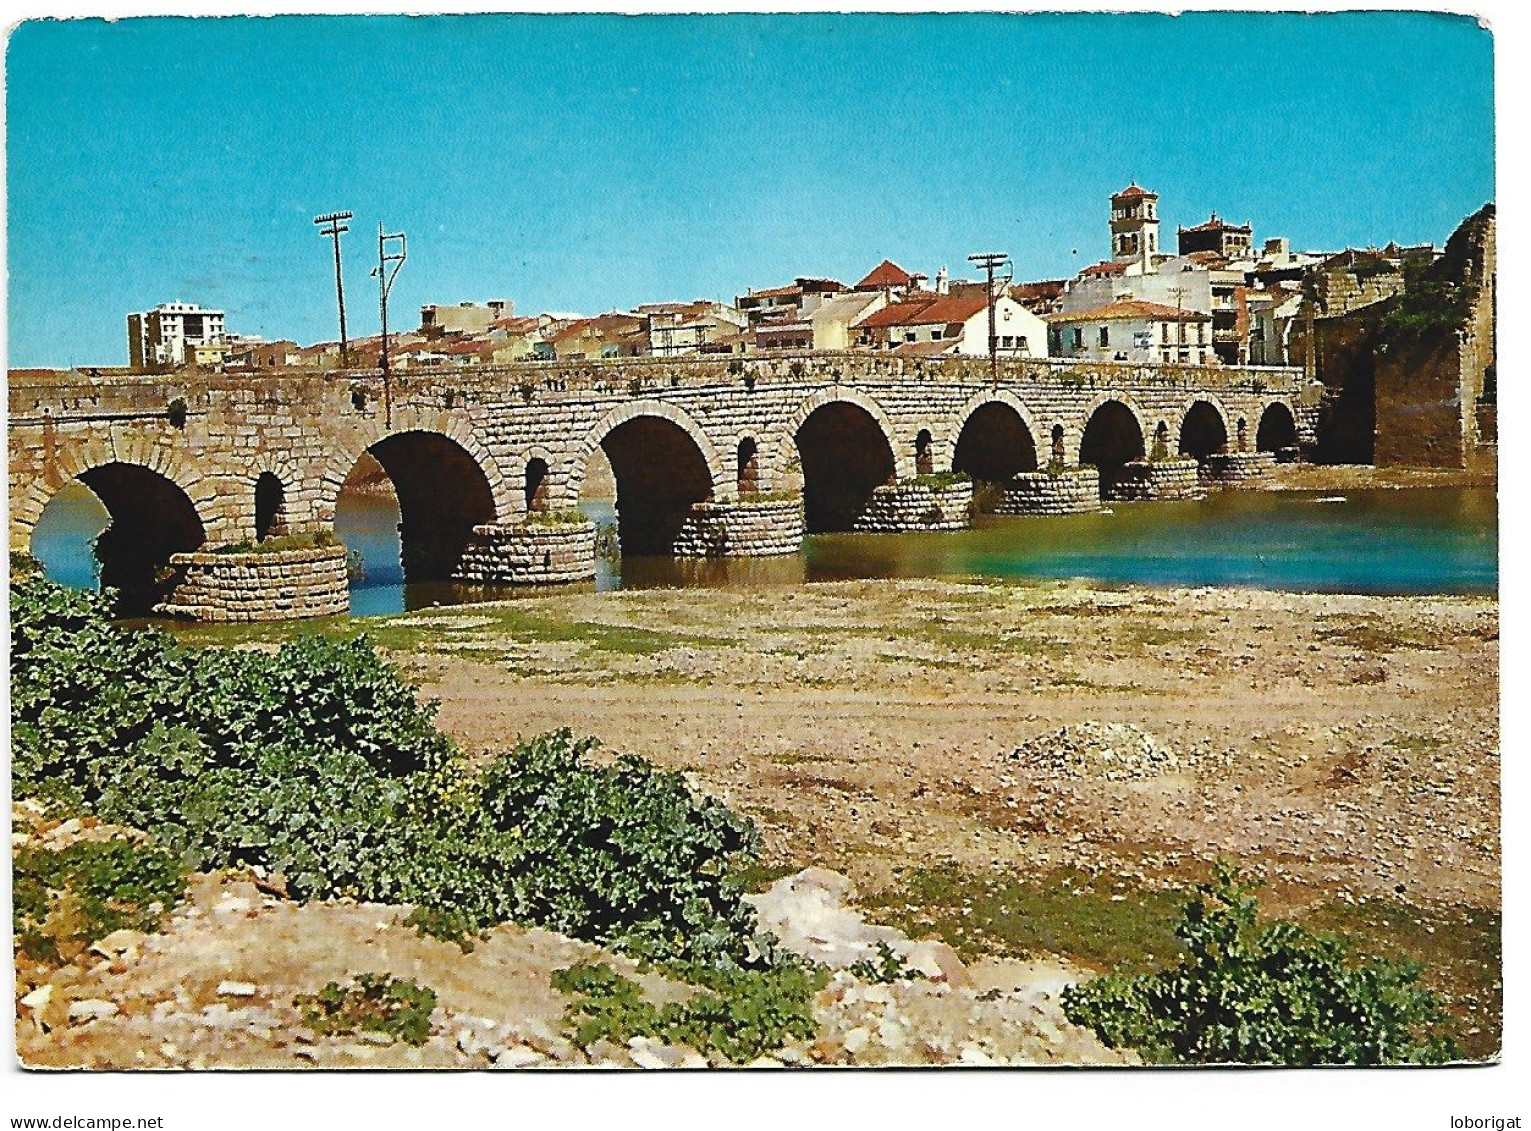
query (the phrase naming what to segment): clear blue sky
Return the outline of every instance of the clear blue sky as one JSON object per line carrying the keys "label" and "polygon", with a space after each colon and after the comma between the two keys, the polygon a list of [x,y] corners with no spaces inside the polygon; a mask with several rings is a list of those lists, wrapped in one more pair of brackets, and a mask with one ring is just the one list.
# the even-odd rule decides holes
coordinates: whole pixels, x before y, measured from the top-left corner
{"label": "clear blue sky", "polygon": [[1133,179],[1159,192],[1166,237],[1217,212],[1308,248],[1443,240],[1461,218],[1494,196],[1491,36],[1468,17],[1378,12],[1349,14],[570,17],[515,16],[206,18],[23,23],[7,53],[10,365],[126,363],[125,314],[177,298],[226,309],[230,330],[309,342],[336,336],[331,257],[310,219],[332,209],[357,213],[344,247],[351,334],[376,333],[375,224],[408,232],[410,257],[393,292],[392,324],[412,328],[421,303],[511,297],[520,312],[601,310],[666,299],[722,297],[816,273],[854,281],[884,256],[928,274],[944,263],[961,276],[970,251],[1010,251],[1020,279],[1064,276],[1107,254],[1107,196]]}

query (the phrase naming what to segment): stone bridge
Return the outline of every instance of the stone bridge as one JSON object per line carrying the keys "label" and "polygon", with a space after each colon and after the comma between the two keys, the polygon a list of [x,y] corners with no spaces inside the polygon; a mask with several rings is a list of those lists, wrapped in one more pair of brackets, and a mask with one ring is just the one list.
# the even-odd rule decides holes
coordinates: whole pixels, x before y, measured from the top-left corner
{"label": "stone bridge", "polygon": [[[1298,369],[1153,367],[1037,360],[1002,361],[995,382],[986,359],[918,360],[866,353],[761,357],[700,357],[527,364],[491,369],[397,373],[284,371],[247,375],[61,375],[13,380],[9,387],[10,545],[25,552],[43,509],[61,485],[79,479],[99,497],[113,518],[97,546],[104,580],[131,605],[212,618],[306,614],[344,609],[343,551],[330,543],[340,489],[365,452],[379,460],[398,493],[405,578],[483,583],[570,582],[594,575],[594,528],[573,513],[597,448],[614,472],[623,553],[696,556],[793,552],[805,531],[943,529],[964,523],[971,486],[949,473],[996,485],[999,510],[1045,513],[1099,506],[1100,498],[1155,498],[1253,474],[1275,455],[1313,446],[1316,404]],[[260,542],[281,535],[312,535],[314,547],[259,554]]]}

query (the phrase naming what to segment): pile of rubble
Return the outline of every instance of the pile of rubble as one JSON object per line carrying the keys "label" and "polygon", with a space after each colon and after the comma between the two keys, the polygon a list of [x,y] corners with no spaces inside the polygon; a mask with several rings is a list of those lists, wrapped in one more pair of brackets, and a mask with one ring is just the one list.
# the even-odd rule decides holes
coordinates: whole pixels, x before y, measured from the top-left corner
{"label": "pile of rubble", "polygon": [[1010,753],[1008,759],[1022,763],[1037,774],[1055,778],[1097,778],[1114,781],[1144,780],[1192,769],[1192,761],[1144,730],[1131,724],[1090,722],[1086,721],[1033,737]]}

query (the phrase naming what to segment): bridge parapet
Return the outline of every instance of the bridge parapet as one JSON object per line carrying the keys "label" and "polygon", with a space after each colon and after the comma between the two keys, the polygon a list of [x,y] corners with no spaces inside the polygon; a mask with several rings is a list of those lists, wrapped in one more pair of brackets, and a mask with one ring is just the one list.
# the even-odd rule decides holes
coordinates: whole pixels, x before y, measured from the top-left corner
{"label": "bridge parapet", "polygon": [[[924,359],[862,351],[739,356],[705,355],[528,362],[499,366],[399,370],[386,381],[379,370],[291,369],[245,373],[113,374],[91,377],[68,372],[49,377],[30,375],[9,385],[9,414],[13,425],[40,424],[42,417],[103,419],[124,412],[139,417],[163,416],[177,399],[187,400],[190,411],[197,410],[190,394],[248,403],[273,398],[290,400],[294,393],[345,398],[360,389],[370,399],[383,399],[385,383],[405,398],[434,393],[448,409],[456,398],[490,393],[527,403],[591,396],[646,396],[669,389],[727,386],[744,389],[821,384],[899,383],[974,386],[993,382],[988,359],[979,357]],[[997,368],[1000,385],[1066,389],[1242,392],[1297,396],[1303,389],[1303,370],[1291,367],[1156,365],[1053,359],[1001,359]]]}

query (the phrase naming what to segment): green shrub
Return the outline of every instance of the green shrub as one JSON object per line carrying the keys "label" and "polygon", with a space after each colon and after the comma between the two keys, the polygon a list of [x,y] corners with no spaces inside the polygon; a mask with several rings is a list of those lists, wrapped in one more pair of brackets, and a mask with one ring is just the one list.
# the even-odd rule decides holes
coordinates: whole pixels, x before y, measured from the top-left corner
{"label": "green shrub", "polygon": [[1378,333],[1378,352],[1385,354],[1394,349],[1430,338],[1442,337],[1448,339],[1467,324],[1471,317],[1478,293],[1476,286],[1445,281],[1422,279],[1417,285],[1395,297],[1380,322]]}
{"label": "green shrub", "polygon": [[966,473],[927,473],[918,475],[912,480],[907,481],[909,485],[928,488],[935,490],[942,490],[971,482],[971,477]]}
{"label": "green shrub", "polygon": [[863,959],[851,964],[848,968],[851,974],[862,981],[883,984],[924,978],[923,974],[907,965],[888,943],[879,940],[876,947],[877,953],[876,958]]}
{"label": "green shrub", "polygon": [[734,876],[740,862],[759,853],[755,827],[714,799],[694,799],[679,773],[662,771],[632,757],[601,767],[586,760],[598,743],[561,731],[536,738],[493,760],[438,801],[436,823],[412,847],[411,900],[458,910],[475,926],[510,920],[539,924],[587,940],[617,946],[635,955],[708,961],[742,957],[755,928],[754,917]]}
{"label": "green shrub", "polygon": [[56,852],[38,847],[23,848],[13,855],[13,917],[17,946],[26,956],[45,961],[68,961],[91,943],[122,928],[146,932],[156,930],[169,910],[178,903],[185,890],[185,868],[176,855],[162,847],[121,837],[103,841],[80,841]]}
{"label": "green shrub", "polygon": [[330,547],[338,544],[338,539],[333,530],[325,527],[317,530],[270,537],[255,542],[245,541],[215,548],[210,552],[222,555],[249,554],[265,554]]}
{"label": "green shrub", "polygon": [[586,963],[554,972],[553,987],[574,997],[566,1008],[565,1023],[572,1040],[585,1049],[602,1038],[622,1045],[639,1035],[719,1056],[737,1064],[774,1052],[792,1040],[807,1040],[818,1031],[812,1008],[814,996],[827,983],[827,971],[821,966],[779,955],[762,971],[731,966],[691,969],[689,975],[699,986],[687,999],[657,1007],[646,1001],[639,986],[604,963]]}
{"label": "green shrub", "polygon": [[552,510],[550,511],[532,511],[527,514],[525,524],[529,526],[549,527],[572,526],[583,526],[589,524],[589,520],[578,510]]}
{"label": "green shrub", "polygon": [[1213,882],[1198,886],[1176,931],[1186,955],[1176,967],[1138,976],[1110,975],[1063,991],[1063,1008],[1072,1022],[1090,1027],[1108,1046],[1137,1048],[1149,1061],[1166,1062],[1312,1065],[1337,1064],[1440,1063],[1456,1055],[1452,1041],[1433,1032],[1445,1017],[1433,994],[1418,986],[1419,965],[1375,960],[1360,965],[1347,961],[1348,944],[1340,938],[1314,934],[1285,921],[1257,928],[1257,900],[1230,863],[1218,861]]}
{"label": "green shrub", "polygon": [[295,996],[294,1005],[301,1010],[303,1026],[321,1035],[348,1035],[360,1032],[378,1032],[412,1045],[421,1045],[430,1037],[431,1015],[438,1001],[434,991],[407,980],[395,979],[383,974],[361,973],[345,984],[332,981],[316,994]]}
{"label": "green shrub", "polygon": [[274,653],[187,648],[158,631],[125,631],[104,619],[110,598],[28,578],[11,585],[13,773],[17,792],[91,809],[109,820],[145,830],[198,867],[262,866],[282,876],[299,899],[341,896],[417,904],[416,927],[463,942],[475,931],[509,920],[542,925],[639,955],[711,963],[742,959],[750,952],[756,921],[733,875],[760,850],[757,831],[718,801],[693,797],[681,776],[628,757],[608,766],[589,761],[597,742],[562,731],[532,740],[472,771],[409,687],[367,642],[302,638]]}

